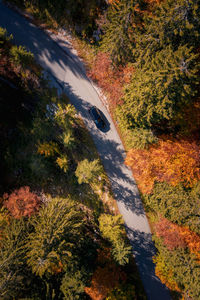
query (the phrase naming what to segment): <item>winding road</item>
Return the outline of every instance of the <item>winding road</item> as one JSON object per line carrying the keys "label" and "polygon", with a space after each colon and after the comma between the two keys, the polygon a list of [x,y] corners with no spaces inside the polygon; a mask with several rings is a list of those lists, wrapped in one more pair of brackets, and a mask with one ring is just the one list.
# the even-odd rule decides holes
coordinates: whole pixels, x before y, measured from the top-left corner
{"label": "winding road", "polygon": [[[155,275],[155,269],[152,261],[152,257],[155,253],[155,249],[152,241],[151,232],[136,185],[131,171],[124,165],[125,153],[123,146],[110,116],[105,107],[102,103],[96,90],[91,82],[87,77],[82,63],[67,41],[59,40],[59,38],[53,39],[42,30],[38,28],[21,15],[7,7],[0,0],[0,26],[6,28],[9,34],[13,34],[15,43],[19,45],[25,45],[34,55],[36,59],[42,66],[45,70],[53,76],[68,96],[71,102],[80,113],[95,143],[110,181],[120,212],[123,216],[126,226],[127,234],[130,240],[135,258],[139,271],[148,299],[153,300],[161,300],[170,299],[170,295],[168,290]],[[88,109],[91,105],[95,105],[102,110],[110,124],[110,131],[103,133],[97,129],[91,119],[88,113]]]}

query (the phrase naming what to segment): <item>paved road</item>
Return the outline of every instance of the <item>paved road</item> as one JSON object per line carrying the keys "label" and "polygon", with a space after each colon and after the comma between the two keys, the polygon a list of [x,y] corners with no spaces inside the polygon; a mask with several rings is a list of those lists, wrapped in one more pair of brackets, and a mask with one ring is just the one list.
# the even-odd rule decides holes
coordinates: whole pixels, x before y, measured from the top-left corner
{"label": "paved road", "polygon": [[[0,26],[7,28],[8,32],[13,34],[15,43],[25,45],[29,50],[33,52],[37,61],[61,83],[64,90],[76,108],[81,114],[93,138],[107,173],[110,179],[115,197],[120,211],[123,216],[127,229],[127,233],[132,245],[135,258],[148,299],[155,300],[161,300],[170,299],[169,293],[165,286],[164,287],[155,275],[154,266],[152,260],[152,256],[155,250],[151,238],[151,232],[136,185],[131,172],[124,164],[125,152],[119,137],[112,121],[107,111],[100,100],[96,91],[87,77],[79,59],[74,53],[67,42],[62,42],[62,46],[65,47],[66,53],[46,34],[17,13],[6,7],[0,1]],[[88,109],[90,105],[95,105],[102,110],[110,124],[110,130],[104,134],[96,128],[88,115]]]}

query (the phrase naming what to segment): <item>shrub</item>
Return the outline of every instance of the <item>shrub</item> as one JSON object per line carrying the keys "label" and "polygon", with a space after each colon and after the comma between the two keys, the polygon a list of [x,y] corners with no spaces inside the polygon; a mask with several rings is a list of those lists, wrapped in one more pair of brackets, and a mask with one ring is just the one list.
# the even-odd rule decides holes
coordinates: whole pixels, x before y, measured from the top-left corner
{"label": "shrub", "polygon": [[29,51],[27,51],[25,47],[21,46],[17,46],[15,45],[11,47],[10,52],[11,60],[16,67],[19,66],[23,68],[21,69],[25,69],[30,66],[33,62],[34,58],[33,54]]}

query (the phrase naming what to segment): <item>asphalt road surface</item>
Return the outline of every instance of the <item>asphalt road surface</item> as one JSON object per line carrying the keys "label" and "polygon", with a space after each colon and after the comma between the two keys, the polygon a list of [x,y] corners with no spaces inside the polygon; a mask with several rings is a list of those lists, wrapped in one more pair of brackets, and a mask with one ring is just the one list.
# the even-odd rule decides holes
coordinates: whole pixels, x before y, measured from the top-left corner
{"label": "asphalt road surface", "polygon": [[[167,289],[156,276],[152,257],[156,253],[151,238],[151,232],[135,182],[131,172],[124,164],[125,152],[120,139],[111,118],[90,81],[87,77],[81,62],[71,49],[68,42],[60,42],[66,51],[63,51],[59,45],[49,36],[26,19],[14,11],[7,7],[0,1],[0,26],[6,28],[9,34],[13,34],[15,43],[19,45],[24,45],[34,54],[36,59],[46,71],[52,74],[60,84],[72,103],[80,113],[95,143],[112,186],[113,191],[120,211],[126,224],[127,234],[131,242],[135,258],[140,274],[148,299],[155,300],[160,300],[171,299]],[[102,132],[96,128],[88,113],[88,108],[92,105],[97,106],[104,114],[110,124],[110,130],[106,132]]]}

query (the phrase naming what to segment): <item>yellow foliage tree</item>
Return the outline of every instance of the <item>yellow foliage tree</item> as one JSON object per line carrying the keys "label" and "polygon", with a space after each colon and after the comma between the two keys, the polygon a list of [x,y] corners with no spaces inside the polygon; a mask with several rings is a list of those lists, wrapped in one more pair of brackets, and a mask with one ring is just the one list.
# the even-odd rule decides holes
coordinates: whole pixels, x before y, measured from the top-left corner
{"label": "yellow foliage tree", "polygon": [[187,187],[192,187],[200,178],[200,147],[196,141],[183,140],[163,139],[157,144],[150,147],[149,150],[140,150],[132,149],[128,152],[126,160],[126,164],[132,168],[135,178],[138,182],[138,186],[143,193],[150,193],[154,185],[155,181],[166,182],[174,186],[178,185],[180,183]]}

